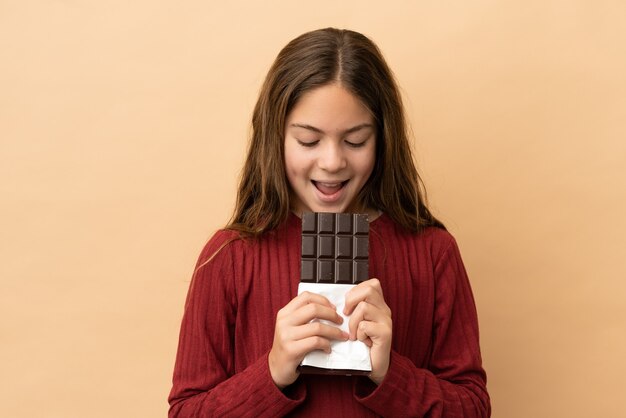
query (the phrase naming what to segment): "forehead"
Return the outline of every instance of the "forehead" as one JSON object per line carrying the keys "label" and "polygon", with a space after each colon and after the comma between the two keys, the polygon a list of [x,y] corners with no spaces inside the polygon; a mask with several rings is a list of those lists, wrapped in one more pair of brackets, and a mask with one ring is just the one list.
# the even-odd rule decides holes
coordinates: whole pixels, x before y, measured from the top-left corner
{"label": "forehead", "polygon": [[313,126],[325,132],[344,131],[358,125],[373,123],[373,117],[370,111],[359,98],[338,84],[333,83],[308,91],[298,100],[286,119],[287,127],[292,124],[304,124]]}

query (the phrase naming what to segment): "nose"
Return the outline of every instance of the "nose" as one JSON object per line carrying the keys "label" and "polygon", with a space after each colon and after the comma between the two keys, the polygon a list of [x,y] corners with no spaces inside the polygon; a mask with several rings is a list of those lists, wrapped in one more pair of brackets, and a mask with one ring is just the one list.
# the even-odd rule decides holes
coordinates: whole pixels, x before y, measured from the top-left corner
{"label": "nose", "polygon": [[328,172],[337,172],[343,169],[347,166],[347,161],[340,145],[334,141],[327,141],[324,147],[321,148],[319,157],[318,158],[318,166],[322,169]]}

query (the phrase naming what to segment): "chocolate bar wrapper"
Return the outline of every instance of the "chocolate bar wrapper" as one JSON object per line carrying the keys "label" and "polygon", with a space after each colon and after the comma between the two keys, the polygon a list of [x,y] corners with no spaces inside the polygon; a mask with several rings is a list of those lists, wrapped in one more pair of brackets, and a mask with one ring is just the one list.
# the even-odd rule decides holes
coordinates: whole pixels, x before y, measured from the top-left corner
{"label": "chocolate bar wrapper", "polygon": [[[307,354],[301,363],[300,373],[321,374],[360,375],[367,375],[371,372],[370,351],[369,347],[360,341],[331,341],[331,354],[317,350]],[[344,319],[343,323],[339,326],[324,320],[313,320],[327,323],[333,326],[337,326],[348,333],[349,316],[343,314],[345,303],[345,294],[356,285],[340,284],[325,284],[300,282],[298,290],[299,294],[305,291],[320,294],[328,298],[330,302],[337,306],[337,311]]]}

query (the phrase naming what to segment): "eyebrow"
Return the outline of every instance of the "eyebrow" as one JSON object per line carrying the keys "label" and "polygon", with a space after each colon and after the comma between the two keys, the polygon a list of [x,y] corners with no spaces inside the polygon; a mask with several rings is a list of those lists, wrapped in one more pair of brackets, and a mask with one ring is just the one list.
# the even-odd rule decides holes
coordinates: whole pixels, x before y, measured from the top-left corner
{"label": "eyebrow", "polygon": [[[341,132],[343,135],[353,133],[366,128],[373,128],[373,125],[369,123],[363,123],[350,128],[346,130]],[[316,127],[307,124],[293,123],[289,127],[301,128],[309,130],[321,134],[325,134],[324,131]]]}

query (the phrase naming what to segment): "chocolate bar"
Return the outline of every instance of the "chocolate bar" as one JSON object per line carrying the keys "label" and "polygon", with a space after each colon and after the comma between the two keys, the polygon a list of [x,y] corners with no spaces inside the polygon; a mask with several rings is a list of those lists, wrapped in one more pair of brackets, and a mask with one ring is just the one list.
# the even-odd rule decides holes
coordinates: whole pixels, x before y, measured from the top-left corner
{"label": "chocolate bar", "polygon": [[[366,214],[332,213],[303,213],[302,218],[302,234],[301,277],[299,291],[306,290],[321,294],[329,298],[338,307],[338,311],[344,318],[343,329],[347,332],[348,320],[340,311],[344,303],[344,294],[355,285],[368,279],[369,222]],[[332,353],[309,352],[298,368],[300,373],[309,374],[340,375],[369,375],[371,371],[369,348],[359,341],[332,342]]]}
{"label": "chocolate bar", "polygon": [[368,217],[364,214],[334,213],[309,213],[303,213],[302,223],[301,282],[337,284],[357,284],[368,279],[368,260],[369,228]]}

